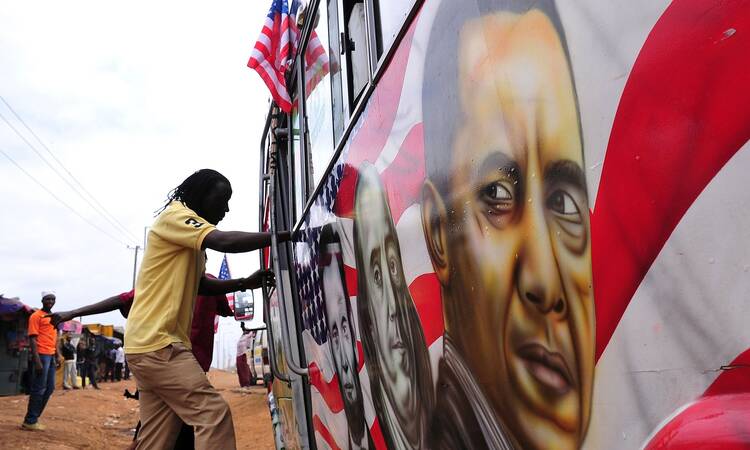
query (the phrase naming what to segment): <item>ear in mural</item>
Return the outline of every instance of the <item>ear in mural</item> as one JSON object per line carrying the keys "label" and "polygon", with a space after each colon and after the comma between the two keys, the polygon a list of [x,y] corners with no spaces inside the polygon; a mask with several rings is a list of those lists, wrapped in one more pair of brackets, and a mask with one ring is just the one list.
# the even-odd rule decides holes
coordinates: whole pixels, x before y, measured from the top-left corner
{"label": "ear in mural", "polygon": [[431,429],[431,448],[579,448],[589,423],[594,368],[595,328],[591,276],[590,231],[581,136],[575,89],[560,20],[553,2],[488,1],[477,1],[479,8],[466,8],[458,2],[442,2],[434,22],[426,55],[423,91],[423,112],[427,179],[423,188],[422,219],[428,250],[441,285],[445,324],[444,355],[439,364],[437,403]]}

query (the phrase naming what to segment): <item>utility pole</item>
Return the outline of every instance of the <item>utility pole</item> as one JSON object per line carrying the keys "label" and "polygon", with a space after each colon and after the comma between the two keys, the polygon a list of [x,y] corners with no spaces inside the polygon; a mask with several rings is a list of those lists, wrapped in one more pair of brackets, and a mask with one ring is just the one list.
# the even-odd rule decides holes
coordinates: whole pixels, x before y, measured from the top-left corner
{"label": "utility pole", "polygon": [[133,290],[135,288],[136,274],[136,270],[138,255],[138,253],[141,248],[140,246],[136,245],[135,247],[127,246],[127,248],[135,251],[133,270],[132,286]]}

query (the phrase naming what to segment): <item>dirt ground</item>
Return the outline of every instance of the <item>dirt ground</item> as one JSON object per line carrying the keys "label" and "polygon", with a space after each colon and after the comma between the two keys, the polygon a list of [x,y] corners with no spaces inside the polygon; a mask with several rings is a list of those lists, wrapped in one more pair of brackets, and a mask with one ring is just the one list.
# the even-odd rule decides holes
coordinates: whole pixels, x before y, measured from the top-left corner
{"label": "dirt ground", "polygon": [[[0,397],[0,448],[61,450],[66,449],[125,449],[131,442],[135,425],[138,420],[138,401],[124,398],[123,393],[126,388],[133,392],[136,383],[132,380],[113,383],[98,383],[101,389],[97,391],[89,386],[84,390],[68,390],[56,389],[40,420],[48,428],[41,432],[31,432],[20,429],[29,398],[24,395],[20,396]],[[209,379],[230,405],[234,421],[238,449],[273,449],[274,445],[271,421],[266,402],[266,390],[261,386],[243,389],[238,388],[237,374],[212,370],[209,374]]]}

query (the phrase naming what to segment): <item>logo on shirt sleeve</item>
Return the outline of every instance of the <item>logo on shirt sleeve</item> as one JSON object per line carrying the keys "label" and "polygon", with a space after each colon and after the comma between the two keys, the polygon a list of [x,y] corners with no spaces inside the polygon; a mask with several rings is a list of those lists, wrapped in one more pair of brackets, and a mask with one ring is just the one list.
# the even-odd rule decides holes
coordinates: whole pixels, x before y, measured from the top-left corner
{"label": "logo on shirt sleeve", "polygon": [[200,222],[193,218],[188,218],[185,222],[186,225],[192,226],[197,229],[198,228],[202,227],[204,224],[205,223]]}

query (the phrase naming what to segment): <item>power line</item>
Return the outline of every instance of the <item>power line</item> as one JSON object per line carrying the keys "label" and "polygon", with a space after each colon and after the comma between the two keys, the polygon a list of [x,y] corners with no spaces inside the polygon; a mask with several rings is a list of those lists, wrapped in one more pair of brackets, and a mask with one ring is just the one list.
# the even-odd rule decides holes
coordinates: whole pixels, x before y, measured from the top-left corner
{"label": "power line", "polygon": [[33,181],[59,202],[68,209],[85,222],[119,244],[126,246],[128,245],[117,238],[87,219],[71,206],[56,195],[48,188],[28,172],[21,166],[9,155],[0,147],[0,152],[14,165]]}
{"label": "power line", "polygon": [[[105,210],[102,206],[97,207],[94,203],[85,196],[41,154],[31,142],[0,112],[0,117],[27,145],[41,160],[80,197],[96,212],[106,220],[119,232],[129,240],[136,241],[138,240],[121,224],[115,219],[106,215],[113,216]],[[65,167],[51,152],[47,149],[60,166],[72,177],[85,193],[86,192],[95,202],[96,200]],[[0,96],[2,100],[31,133],[36,137],[36,135],[20,118],[5,100]],[[44,144],[40,141],[43,147],[48,148]]]}

